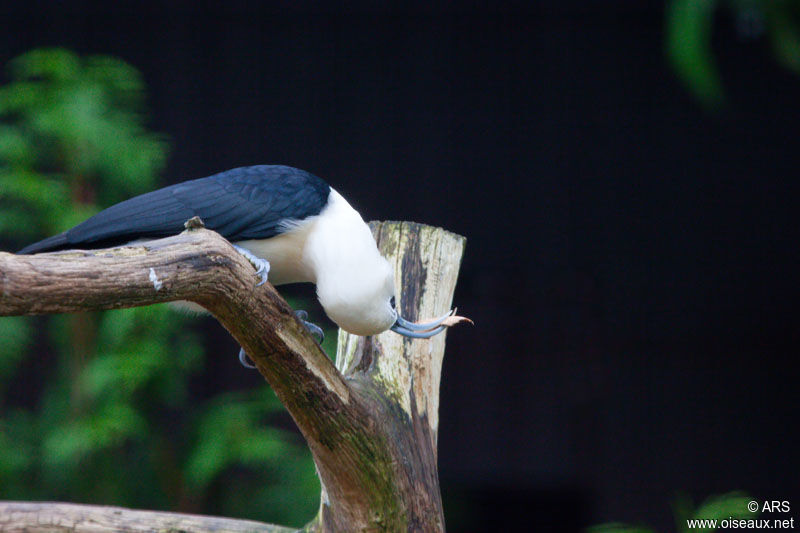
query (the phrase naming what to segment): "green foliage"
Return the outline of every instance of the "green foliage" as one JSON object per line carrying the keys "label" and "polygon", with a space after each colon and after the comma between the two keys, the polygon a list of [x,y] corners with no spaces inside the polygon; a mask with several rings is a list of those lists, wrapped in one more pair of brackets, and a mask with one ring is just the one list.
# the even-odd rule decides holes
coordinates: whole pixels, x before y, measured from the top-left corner
{"label": "green foliage", "polygon": [[724,87],[714,59],[711,40],[715,14],[723,7],[738,20],[743,33],[755,37],[762,32],[766,33],[775,57],[780,64],[796,73],[800,73],[800,4],[788,0],[667,0],[665,29],[667,57],[676,73],[700,102],[710,108],[721,106],[725,100]]}
{"label": "green foliage", "polygon": [[[293,510],[298,506],[298,498],[302,495],[314,495],[307,500],[314,503],[319,491],[319,483],[314,468],[302,443],[296,434],[266,424],[281,406],[273,392],[265,387],[255,391],[239,392],[219,396],[210,401],[198,418],[192,450],[184,467],[184,475],[189,485],[200,491],[208,490],[224,471],[234,469],[234,474],[229,480],[229,485],[221,496],[222,506],[230,516],[252,517],[253,502],[270,506],[269,520],[280,523],[298,523],[298,518]],[[313,509],[306,509],[305,519],[312,516]],[[253,476],[252,472],[260,472],[262,476]]]}
{"label": "green foliage", "polygon": [[0,88],[0,168],[0,229],[27,240],[35,236],[64,230],[89,216],[101,205],[113,203],[152,187],[166,159],[166,142],[163,136],[146,131],[142,112],[144,85],[138,72],[120,60],[107,57],[80,58],[71,52],[60,49],[33,50],[11,61],[9,70],[14,82]]}
{"label": "green foliage", "polygon": [[[0,320],[0,339],[3,339],[3,344],[2,355],[0,355],[0,408],[3,404],[4,392],[7,383],[13,375],[15,369],[25,355],[25,351],[30,345],[32,334],[32,329],[30,320],[25,317],[6,317]],[[2,433],[0,433],[0,438],[2,438]]]}
{"label": "green foliage", "polygon": [[[191,378],[204,370],[204,350],[192,326],[196,319],[180,315],[162,305],[109,312],[39,318],[0,317],[0,499],[54,499],[212,513],[297,524],[307,521],[316,509],[319,486],[309,454],[296,434],[273,427],[283,409],[268,388],[227,393],[200,400],[190,393]],[[73,226],[104,206],[154,188],[166,158],[167,146],[164,136],[147,131],[144,116],[144,85],[138,71],[116,58],[94,56],[84,58],[64,49],[35,50],[13,60],[9,65],[10,83],[0,88],[0,238],[15,248]],[[19,401],[32,390],[41,390],[40,398]],[[48,371],[31,379],[32,368]],[[15,381],[25,378],[23,391]]]}
{"label": "green foliage", "polygon": [[672,506],[676,520],[677,531],[688,533],[694,531],[713,531],[713,528],[688,528],[687,519],[711,519],[720,521],[727,518],[742,519],[754,518],[756,514],[748,510],[748,504],[753,498],[742,492],[735,491],[730,493],[709,497],[695,509],[689,496],[679,495]]}
{"label": "green foliage", "polygon": [[[681,533],[688,533],[697,531],[706,532],[715,531],[709,527],[703,528],[697,527],[689,528],[687,521],[693,519],[711,519],[719,521],[730,518],[737,519],[748,519],[753,518],[757,515],[748,510],[748,503],[753,499],[743,492],[736,491],[710,497],[696,508],[688,495],[682,494],[678,495],[672,505],[677,531]],[[654,529],[643,526],[636,526],[620,523],[607,523],[588,528],[586,533],[655,533]]]}
{"label": "green foliage", "polygon": [[716,0],[673,0],[668,3],[667,14],[667,52],[674,69],[701,102],[707,105],[715,105],[721,103],[723,96],[722,84],[714,62],[711,47],[711,33]]}

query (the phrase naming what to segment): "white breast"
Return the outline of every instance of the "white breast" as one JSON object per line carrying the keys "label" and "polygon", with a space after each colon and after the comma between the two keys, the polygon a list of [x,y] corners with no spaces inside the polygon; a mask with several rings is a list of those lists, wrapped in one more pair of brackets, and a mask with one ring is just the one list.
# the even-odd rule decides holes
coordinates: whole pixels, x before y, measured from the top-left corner
{"label": "white breast", "polygon": [[270,264],[269,281],[274,285],[302,282],[316,282],[316,275],[310,265],[304,261],[304,252],[309,235],[314,229],[318,217],[313,217],[305,221],[291,224],[288,231],[270,239],[237,241],[236,244],[267,260]]}

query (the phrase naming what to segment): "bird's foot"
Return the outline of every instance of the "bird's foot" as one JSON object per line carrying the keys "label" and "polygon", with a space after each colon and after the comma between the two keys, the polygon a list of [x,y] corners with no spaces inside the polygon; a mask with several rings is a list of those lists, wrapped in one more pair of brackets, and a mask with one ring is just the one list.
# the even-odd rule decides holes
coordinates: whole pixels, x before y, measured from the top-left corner
{"label": "bird's foot", "polygon": [[[324,339],[324,331],[318,326],[306,320],[308,317],[308,313],[303,310],[295,311],[295,315],[303,324],[308,331],[318,339],[318,343],[321,344]],[[245,367],[251,369],[257,368],[255,367],[242,347],[240,349],[238,356],[240,363]]]}
{"label": "bird's foot", "polygon": [[319,344],[323,343],[324,337],[324,331],[320,327],[313,323],[306,320],[308,317],[308,313],[303,310],[295,310],[295,316],[302,322],[305,327],[311,334],[317,338]]}
{"label": "bird's foot", "polygon": [[260,276],[261,280],[256,286],[261,286],[268,280],[268,276],[270,269],[270,263],[265,259],[261,258],[244,248],[234,244],[233,247],[253,265],[256,270],[256,275]]}
{"label": "bird's foot", "polygon": [[252,369],[258,368],[250,362],[249,358],[244,350],[244,348],[240,348],[238,356],[241,365],[247,368]]}

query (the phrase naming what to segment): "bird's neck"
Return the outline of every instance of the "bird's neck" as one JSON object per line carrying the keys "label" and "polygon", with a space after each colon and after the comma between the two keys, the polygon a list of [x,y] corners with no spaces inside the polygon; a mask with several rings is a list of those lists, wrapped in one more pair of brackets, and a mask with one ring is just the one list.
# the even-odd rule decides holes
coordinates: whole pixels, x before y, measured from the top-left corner
{"label": "bird's neck", "polygon": [[307,235],[304,252],[304,261],[313,272],[316,283],[337,282],[356,276],[359,271],[365,269],[370,261],[375,261],[380,256],[370,230],[357,211],[337,192],[332,187],[326,206],[313,222]]}
{"label": "bird's neck", "polygon": [[375,327],[371,322],[377,319],[381,310],[372,308],[382,304],[375,298],[385,283],[390,267],[380,255],[370,229],[358,213],[332,188],[328,204],[315,222],[309,234],[304,253],[305,261],[315,273],[318,296],[328,315],[343,328],[358,334],[374,333]]}

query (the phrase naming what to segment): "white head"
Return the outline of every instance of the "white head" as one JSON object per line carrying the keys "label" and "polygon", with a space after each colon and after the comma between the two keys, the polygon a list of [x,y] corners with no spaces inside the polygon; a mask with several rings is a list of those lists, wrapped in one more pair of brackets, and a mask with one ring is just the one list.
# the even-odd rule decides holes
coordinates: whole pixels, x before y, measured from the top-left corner
{"label": "white head", "polygon": [[358,262],[340,270],[335,278],[329,279],[325,277],[318,278],[317,293],[321,304],[330,318],[344,330],[357,335],[374,335],[387,330],[395,323],[397,316],[393,306],[395,292],[392,269],[387,261],[379,255],[371,257],[362,250],[361,258]]}
{"label": "white head", "polygon": [[414,324],[403,319],[395,308],[395,291],[393,270],[387,260],[380,255],[370,230],[361,217],[335,190],[331,189],[328,204],[318,217],[307,239],[304,252],[304,260],[313,270],[320,302],[329,317],[344,330],[357,335],[374,335],[390,329],[402,335],[418,338],[428,338],[441,332],[446,328],[440,325],[451,313],[426,324]]}

